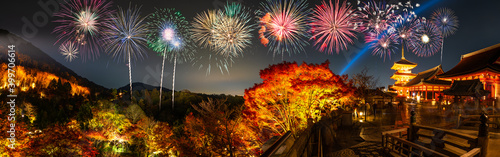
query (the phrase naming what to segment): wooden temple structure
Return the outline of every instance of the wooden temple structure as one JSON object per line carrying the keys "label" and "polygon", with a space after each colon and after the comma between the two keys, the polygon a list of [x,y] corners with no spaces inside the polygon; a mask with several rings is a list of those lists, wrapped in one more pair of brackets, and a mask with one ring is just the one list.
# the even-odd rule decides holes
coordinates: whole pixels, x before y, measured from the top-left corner
{"label": "wooden temple structure", "polygon": [[409,81],[413,79],[416,75],[411,72],[411,70],[417,66],[417,64],[413,62],[406,60],[404,56],[404,48],[402,52],[402,57],[400,61],[394,62],[394,65],[390,68],[397,71],[390,78],[396,80],[395,84],[391,87],[397,92],[397,97],[407,97],[409,93],[409,92],[405,86]]}
{"label": "wooden temple structure", "polygon": [[426,101],[427,100],[437,100],[441,97],[444,97],[444,94],[441,92],[446,89],[449,89],[452,83],[451,81],[445,80],[444,80],[437,78],[437,75],[442,74],[444,73],[441,65],[439,65],[435,67],[419,73],[418,72],[417,76],[405,85],[406,89],[410,92],[410,97],[414,97],[419,96],[422,100]]}
{"label": "wooden temple structure", "polygon": [[478,80],[482,83],[484,91],[485,90],[490,92],[487,95],[483,96],[483,99],[494,99],[498,100],[500,96],[500,44],[498,44],[473,52],[461,56],[460,62],[454,67],[448,71],[437,76],[441,79],[450,80],[455,83],[455,81],[472,80]]}
{"label": "wooden temple structure", "polygon": [[[398,70],[391,78],[396,80],[395,84],[391,87],[397,92],[398,97],[413,98],[419,97],[423,101],[428,101],[437,100],[441,97],[445,97],[450,98],[456,94],[464,96],[479,96],[484,100],[498,101],[500,97],[500,44],[494,45],[477,51],[462,55],[459,63],[454,67],[448,71],[444,72],[441,65],[435,67],[413,75],[410,70],[417,66],[417,64],[409,61],[404,58],[404,50],[403,52],[402,59],[394,64],[391,69]],[[474,83],[470,87],[478,88],[477,85],[482,86],[482,89],[473,89],[476,91],[485,91],[471,95],[470,93],[472,89],[465,89],[470,83]],[[465,81],[467,80],[478,80],[476,81]],[[442,92],[446,90],[446,94]]]}

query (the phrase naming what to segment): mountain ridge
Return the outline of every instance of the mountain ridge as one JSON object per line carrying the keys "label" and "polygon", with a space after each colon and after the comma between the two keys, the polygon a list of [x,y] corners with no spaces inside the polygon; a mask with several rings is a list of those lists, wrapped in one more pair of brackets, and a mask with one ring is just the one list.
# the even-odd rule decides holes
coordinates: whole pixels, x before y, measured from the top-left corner
{"label": "mountain ridge", "polygon": [[[133,91],[141,91],[145,89],[147,90],[151,90],[155,89],[159,90],[160,87],[158,86],[153,86],[145,83],[139,82],[134,82],[132,83]],[[117,90],[121,90],[128,91],[130,90],[130,84],[128,84],[124,86],[117,89]],[[161,89],[165,92],[168,92],[172,90],[164,87]]]}
{"label": "mountain ridge", "polygon": [[96,91],[109,90],[109,89],[101,85],[99,85],[79,75],[72,70],[57,61],[48,55],[48,54],[21,37],[4,29],[0,29],[0,61],[7,63],[8,54],[7,53],[7,46],[13,44],[16,46],[16,66],[21,66],[29,68],[35,69],[46,72],[51,73],[59,77],[80,85],[88,87],[92,90]]}

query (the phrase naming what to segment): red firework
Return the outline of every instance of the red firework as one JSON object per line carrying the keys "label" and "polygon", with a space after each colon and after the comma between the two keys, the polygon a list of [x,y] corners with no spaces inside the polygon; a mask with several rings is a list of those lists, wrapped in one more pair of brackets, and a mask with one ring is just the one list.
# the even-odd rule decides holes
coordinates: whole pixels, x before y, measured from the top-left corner
{"label": "red firework", "polygon": [[334,49],[338,53],[342,50],[346,50],[348,44],[352,44],[354,43],[353,39],[356,39],[357,27],[357,20],[355,17],[355,11],[345,2],[340,5],[339,0],[335,0],[335,4],[330,0],[328,4],[323,0],[322,5],[317,5],[314,11],[312,18],[312,22],[310,23],[312,35],[311,40],[314,39],[314,45],[318,47],[321,52],[325,51],[326,48],[329,54],[332,54]]}

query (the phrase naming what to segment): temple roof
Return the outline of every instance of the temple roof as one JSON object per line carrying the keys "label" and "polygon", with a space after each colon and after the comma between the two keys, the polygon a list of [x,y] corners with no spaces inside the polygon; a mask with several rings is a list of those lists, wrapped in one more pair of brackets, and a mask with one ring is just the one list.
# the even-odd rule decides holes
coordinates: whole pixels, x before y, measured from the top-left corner
{"label": "temple roof", "polygon": [[435,67],[419,73],[418,72],[417,76],[407,83],[406,86],[412,86],[422,84],[441,85],[451,85],[451,81],[439,80],[435,77],[436,75],[444,73],[443,72],[442,67],[443,66],[439,65]]}
{"label": "temple roof", "polygon": [[437,76],[443,78],[447,78],[460,76],[483,71],[489,71],[494,72],[500,74],[500,44],[497,44],[471,53],[469,53],[461,56],[461,60],[457,65],[450,70],[443,74]]}
{"label": "temple roof", "polygon": [[490,93],[490,92],[483,89],[483,85],[478,78],[474,80],[470,80],[458,81],[459,80],[454,81],[452,85],[449,89],[443,90],[443,93],[446,95],[465,96],[477,96],[475,97],[485,96]]}
{"label": "temple roof", "polygon": [[402,73],[396,72],[392,75],[395,76],[397,75],[402,76],[415,76],[418,74],[410,73]]}
{"label": "temple roof", "polygon": [[398,70],[400,66],[401,67],[409,67],[413,68],[417,66],[417,64],[407,60],[404,58],[402,58],[402,59],[396,62],[394,62],[394,64],[391,68],[391,69],[396,70]]}
{"label": "temple roof", "polygon": [[417,65],[417,64],[407,60],[403,58],[402,59],[394,63],[396,63],[396,64],[411,65]]}

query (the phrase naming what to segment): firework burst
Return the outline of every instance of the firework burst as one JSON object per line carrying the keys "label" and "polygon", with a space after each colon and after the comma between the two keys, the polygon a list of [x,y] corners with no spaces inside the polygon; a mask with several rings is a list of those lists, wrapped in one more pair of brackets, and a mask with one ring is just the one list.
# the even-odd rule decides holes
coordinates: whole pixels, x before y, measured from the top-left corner
{"label": "firework burst", "polygon": [[214,34],[216,30],[217,24],[217,23],[220,19],[220,13],[217,12],[219,11],[213,10],[208,10],[208,11],[198,14],[194,17],[194,22],[192,22],[193,29],[192,27],[193,40],[199,44],[201,46],[207,48],[214,49]]}
{"label": "firework burst", "polygon": [[180,63],[187,62],[191,61],[194,56],[194,49],[195,49],[190,30],[189,24],[184,16],[180,12],[173,8],[160,8],[162,9],[157,9],[154,13],[147,17],[147,23],[150,30],[148,34],[147,33],[148,44],[151,49],[159,53],[160,55],[165,56],[171,61],[175,59]]}
{"label": "firework burst", "polygon": [[261,15],[260,22],[259,38],[261,39],[261,43],[265,46],[269,46],[269,50],[273,52],[273,57],[277,54],[282,54],[288,52],[289,54],[304,51],[303,47],[307,45],[307,41],[308,36],[307,31],[308,29],[306,21],[310,11],[307,7],[307,4],[305,0],[268,0],[265,2],[261,3],[263,10],[257,12]]}
{"label": "firework burst", "polygon": [[[215,37],[215,32],[219,30],[217,27],[221,19],[222,13],[220,13],[220,10],[209,10],[195,16],[194,21],[192,24],[193,27],[191,31],[193,32],[193,38],[198,45],[207,48],[211,50],[216,51],[214,39]],[[199,69],[206,69],[206,75],[208,76],[211,72],[212,67],[219,69],[222,74],[224,74],[224,71],[229,72],[228,67],[233,63],[232,56],[225,57],[219,54],[214,54],[209,51],[204,52],[200,52],[197,56],[193,63],[193,66],[199,65]]]}
{"label": "firework burst", "polygon": [[415,34],[414,30],[415,31],[419,22],[418,18],[414,14],[402,13],[402,14],[398,16],[393,24],[392,28],[394,28],[394,32],[397,36],[396,37],[402,45],[404,47],[405,47],[409,48],[411,44],[409,39],[414,38]]}
{"label": "firework burst", "polygon": [[439,28],[442,34],[441,49],[441,64],[442,62],[443,51],[444,43],[444,38],[449,36],[455,33],[455,32],[458,28],[459,24],[458,23],[458,18],[457,18],[452,10],[447,8],[442,8],[437,10],[432,14],[431,21]]}
{"label": "firework burst", "polygon": [[54,16],[60,18],[54,21],[55,22],[61,24],[52,31],[58,34],[56,43],[61,42],[74,42],[79,47],[86,51],[82,51],[82,59],[90,58],[94,59],[99,56],[99,48],[102,47],[98,44],[102,39],[101,32],[111,19],[111,15],[116,11],[110,10],[111,2],[107,2],[104,0],[70,0],[66,5],[62,5],[60,11],[54,14]]}
{"label": "firework burst", "polygon": [[420,57],[426,57],[434,55],[436,52],[440,50],[442,41],[442,37],[439,28],[432,23],[422,20],[418,25],[416,30],[415,31],[415,36],[409,40],[411,40],[411,45],[410,47],[415,54]]}
{"label": "firework burst", "polygon": [[129,9],[124,10],[120,7],[117,14],[113,16],[112,21],[107,25],[107,29],[104,31],[105,35],[105,39],[107,47],[106,48],[109,53],[111,53],[113,58],[118,58],[118,60],[122,57],[124,61],[128,60],[129,75],[130,91],[132,94],[131,58],[137,59],[138,58],[143,58],[143,55],[146,55],[146,51],[144,49],[147,42],[146,38],[146,34],[148,33],[146,25],[144,22],[144,18],[140,17],[140,7],[131,8],[129,5]]}
{"label": "firework burst", "polygon": [[386,4],[382,1],[378,3],[374,1],[370,1],[367,3],[363,3],[358,9],[359,14],[358,16],[361,22],[361,29],[369,36],[373,34],[380,34],[387,30],[392,26],[391,24],[395,21],[396,17],[395,11],[396,5],[392,5]]}
{"label": "firework burst", "polygon": [[[163,75],[165,59],[167,57],[170,61],[174,63],[173,72],[172,91],[175,91],[175,73],[177,62],[181,63],[185,62],[189,62],[193,60],[195,49],[194,41],[191,40],[192,36],[190,30],[189,24],[181,13],[172,8],[167,9],[163,8],[161,9],[156,9],[156,11],[148,17],[148,26],[152,28],[149,34],[147,35],[149,47],[153,49],[154,51],[159,52],[162,57],[163,55],[162,70],[160,85],[162,88],[163,84]],[[174,108],[174,96],[175,92],[172,92],[172,108]],[[160,98],[159,107],[161,111],[161,94],[162,92],[160,87]]]}
{"label": "firework burst", "polygon": [[250,15],[246,8],[236,3],[232,3],[224,6],[224,10],[209,10],[197,15],[192,23],[193,27],[191,30],[193,33],[194,40],[201,46],[216,52],[216,54],[213,54],[209,51],[199,54],[196,59],[193,65],[198,64],[200,69],[205,68],[208,76],[211,71],[212,65],[219,69],[223,75],[224,71],[229,72],[228,69],[233,62],[233,57],[238,57],[243,54],[243,49],[250,45],[252,36],[251,32],[254,25],[250,24]]}
{"label": "firework burst", "polygon": [[236,3],[232,3],[225,6],[224,14],[219,17],[215,24],[215,30],[213,34],[213,38],[215,50],[220,54],[226,57],[230,56],[237,57],[242,54],[244,48],[248,47],[251,43],[252,34],[251,33],[253,25],[250,24],[250,15],[246,9],[241,5]]}
{"label": "firework burst", "polygon": [[314,11],[312,18],[312,22],[310,23],[312,35],[311,39],[314,39],[314,45],[318,47],[321,52],[327,50],[329,54],[333,53],[334,48],[338,55],[339,51],[347,49],[347,44],[354,44],[353,38],[356,39],[356,33],[357,25],[354,10],[345,2],[340,5],[339,0],[335,0],[335,4],[330,0],[328,4],[324,0],[321,5],[317,5]]}
{"label": "firework burst", "polygon": [[450,9],[446,8],[440,8],[433,13],[431,17],[432,23],[434,23],[440,30],[442,32],[442,36],[445,38],[455,33],[459,26],[458,19],[455,15],[454,11]]}
{"label": "firework burst", "polygon": [[397,34],[388,32],[387,31],[385,32],[380,33],[382,34],[378,34],[374,32],[371,32],[369,36],[366,38],[366,42],[369,43],[370,48],[373,49],[372,54],[373,55],[377,55],[384,58],[384,62],[386,57],[391,58],[391,53],[395,53],[398,48],[399,42],[398,44],[397,38]]}
{"label": "firework burst", "polygon": [[65,55],[65,59],[70,62],[75,58],[78,58],[77,54],[79,53],[78,51],[78,47],[72,42],[66,42],[62,44],[61,44],[59,48],[60,52],[64,57]]}

